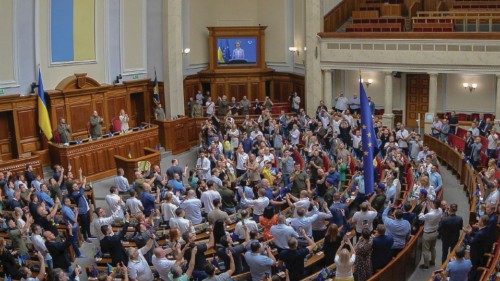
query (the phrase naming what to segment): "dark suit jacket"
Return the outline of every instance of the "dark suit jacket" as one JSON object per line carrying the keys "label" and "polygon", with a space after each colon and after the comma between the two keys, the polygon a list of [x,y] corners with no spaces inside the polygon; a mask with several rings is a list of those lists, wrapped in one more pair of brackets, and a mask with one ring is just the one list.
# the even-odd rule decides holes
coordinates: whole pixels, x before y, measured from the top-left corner
{"label": "dark suit jacket", "polygon": [[52,242],[46,241],[45,244],[53,260],[53,267],[56,268],[60,268],[64,270],[66,270],[71,266],[71,262],[68,255],[68,248],[71,244],[71,243],[70,239],[66,239],[66,241],[62,242],[58,242],[54,241]]}
{"label": "dark suit jacket", "polygon": [[113,266],[115,266],[122,261],[125,266],[128,262],[128,256],[126,251],[121,242],[125,234],[126,234],[129,223],[125,223],[122,229],[119,233],[109,236],[104,237],[101,241],[102,249],[100,250],[104,253],[109,253],[111,256]]}
{"label": "dark suit jacket", "polygon": [[392,257],[392,253],[390,250],[394,242],[392,237],[387,235],[379,236],[373,238],[372,250],[373,248],[372,255],[372,261],[373,271],[384,267],[390,261]]}
{"label": "dark suit jacket", "polygon": [[483,262],[483,258],[484,254],[490,250],[490,239],[488,236],[488,231],[487,226],[481,229],[470,233],[468,238],[470,247],[470,251],[471,261],[474,267],[481,266]]}
{"label": "dark suit jacket", "polygon": [[459,216],[454,215],[450,215],[442,219],[440,223],[438,231],[443,241],[443,243],[449,243],[449,245],[451,245],[455,244],[458,240],[460,236],[460,232],[463,227],[463,219]]}

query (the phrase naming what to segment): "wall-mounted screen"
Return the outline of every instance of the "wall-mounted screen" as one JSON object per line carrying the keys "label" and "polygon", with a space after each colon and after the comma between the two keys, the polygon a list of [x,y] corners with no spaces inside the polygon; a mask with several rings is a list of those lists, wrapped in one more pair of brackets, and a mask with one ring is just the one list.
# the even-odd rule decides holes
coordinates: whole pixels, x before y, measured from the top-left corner
{"label": "wall-mounted screen", "polygon": [[257,64],[257,37],[219,37],[216,42],[217,44],[217,64],[220,65],[248,64]]}

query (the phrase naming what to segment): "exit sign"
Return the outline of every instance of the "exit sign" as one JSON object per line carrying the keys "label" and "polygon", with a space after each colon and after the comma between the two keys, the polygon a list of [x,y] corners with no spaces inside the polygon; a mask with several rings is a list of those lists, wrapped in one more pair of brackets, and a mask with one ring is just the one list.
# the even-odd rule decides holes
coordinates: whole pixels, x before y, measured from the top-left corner
{"label": "exit sign", "polygon": [[139,75],[138,74],[134,74],[133,76],[132,74],[132,79],[139,79]]}
{"label": "exit sign", "polygon": [[5,93],[5,89],[1,88],[0,89],[0,95],[6,94]]}

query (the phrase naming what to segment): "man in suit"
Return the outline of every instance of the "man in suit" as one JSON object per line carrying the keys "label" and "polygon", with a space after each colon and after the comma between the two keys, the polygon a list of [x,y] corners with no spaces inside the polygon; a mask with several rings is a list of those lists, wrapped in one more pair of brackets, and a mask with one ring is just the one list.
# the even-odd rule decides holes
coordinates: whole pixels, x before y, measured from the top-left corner
{"label": "man in suit", "polygon": [[105,236],[101,242],[102,249],[100,250],[104,253],[110,253],[112,261],[112,265],[115,266],[121,262],[124,264],[128,264],[128,256],[126,251],[121,242],[125,235],[127,231],[129,225],[129,221],[130,215],[127,213],[125,216],[125,222],[122,229],[118,234],[114,234],[110,225],[105,225],[101,226],[101,231]]}
{"label": "man in suit", "polygon": [[69,143],[70,137],[70,125],[65,122],[67,121],[63,118],[61,118],[57,130],[59,134],[60,138],[60,142],[64,144]]}
{"label": "man in suit", "polygon": [[451,204],[448,211],[449,215],[444,217],[440,223],[438,230],[440,236],[442,241],[442,264],[446,260],[449,250],[453,249],[458,241],[460,234],[460,232],[463,227],[463,221],[462,217],[456,215],[457,209],[457,204]]}
{"label": "man in suit", "polygon": [[450,134],[454,134],[456,133],[456,129],[458,125],[458,118],[455,111],[452,111],[451,116],[450,114],[449,118]]}
{"label": "man in suit", "polygon": [[156,109],[154,111],[155,120],[160,121],[164,121],[166,119],[165,112],[162,107],[160,103],[158,103]]}
{"label": "man in suit", "polygon": [[477,280],[477,268],[483,265],[483,260],[484,254],[488,252],[490,247],[490,239],[488,236],[487,225],[489,217],[486,215],[482,215],[477,225],[477,229],[473,230],[469,224],[464,230],[466,233],[466,241],[470,248],[470,253],[472,265],[472,276],[468,280]]}
{"label": "man in suit", "polygon": [[[43,234],[46,240],[45,245],[49,253],[52,257],[53,261],[53,268],[60,268],[67,273],[71,273],[71,262],[67,252],[69,252],[68,248],[71,244],[71,239],[67,239],[62,242],[56,242],[56,236],[50,231],[44,231]],[[70,236],[73,235],[72,226],[71,224],[68,224],[68,232]]]}
{"label": "man in suit", "polygon": [[473,167],[477,169],[480,163],[480,152],[482,147],[481,140],[481,139],[478,135],[476,138],[475,136],[474,142],[471,146],[471,151],[470,160]]}
{"label": "man in suit", "polygon": [[442,122],[442,125],[440,133],[440,137],[441,141],[447,143],[448,141],[448,135],[450,132],[450,126],[448,120],[449,119],[444,118]]}
{"label": "man in suit", "polygon": [[102,135],[102,130],[103,118],[98,115],[97,111],[94,111],[92,116],[90,118],[90,134],[92,139],[96,139],[101,137]]}
{"label": "man in suit", "polygon": [[375,237],[373,239],[372,250],[373,248],[372,255],[372,262],[373,272],[384,267],[392,258],[392,252],[388,249],[391,249],[393,245],[394,241],[393,237],[385,234],[386,229],[384,224],[378,224],[376,231]]}

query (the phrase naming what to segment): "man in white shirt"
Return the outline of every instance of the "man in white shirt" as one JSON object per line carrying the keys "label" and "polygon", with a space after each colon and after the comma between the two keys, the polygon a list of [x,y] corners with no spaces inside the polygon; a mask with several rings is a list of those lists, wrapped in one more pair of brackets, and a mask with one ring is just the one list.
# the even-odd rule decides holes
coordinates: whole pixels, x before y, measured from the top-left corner
{"label": "man in white shirt", "polygon": [[299,198],[297,198],[291,194],[287,194],[286,199],[289,206],[293,206],[294,210],[294,217],[298,217],[297,215],[297,211],[299,208],[303,208],[307,210],[309,209],[310,205],[310,201],[308,195],[308,191],[306,190],[302,190],[301,189]]}
{"label": "man in white shirt", "polygon": [[239,145],[237,149],[236,156],[236,176],[239,177],[243,175],[245,173],[247,169],[246,167],[246,163],[248,159],[248,154],[244,152],[243,147],[242,145]]}
{"label": "man in white shirt", "polygon": [[131,190],[130,193],[131,197],[126,200],[125,206],[126,208],[133,217],[137,216],[138,215],[143,213],[141,212],[145,209],[144,208],[141,201],[135,197],[137,195],[136,194],[135,190]]}
{"label": "man in white shirt", "polygon": [[197,159],[196,168],[198,170],[200,178],[204,180],[205,180],[211,177],[211,169],[210,161],[206,156],[205,152],[201,152],[199,158]]}
{"label": "man in white shirt", "polygon": [[169,225],[171,229],[174,228],[178,228],[182,235],[183,234],[189,232],[195,232],[194,227],[193,227],[191,222],[188,220],[184,218],[185,214],[184,210],[180,208],[177,208],[175,212],[176,216],[171,218],[169,221]]}
{"label": "man in white shirt", "polygon": [[[95,212],[97,216],[92,222],[93,229],[94,233],[93,234],[99,239],[100,243],[106,235],[101,231],[101,227],[105,225],[110,225],[114,222],[116,217],[115,217],[113,213],[112,216],[106,217],[105,218],[106,212],[103,208],[99,207],[95,209]],[[103,248],[102,246],[101,244],[101,248]]]}
{"label": "man in white shirt", "polygon": [[202,223],[202,215],[201,213],[202,203],[200,199],[196,198],[196,194],[195,190],[190,190],[188,191],[186,199],[180,204],[180,208],[184,210],[186,214],[186,218],[191,221],[194,225]]}
{"label": "man in white shirt", "polygon": [[118,190],[117,187],[113,186],[110,189],[110,194],[109,194],[105,196],[105,200],[107,203],[109,207],[112,214],[116,217],[120,218],[124,218],[123,206],[125,208],[125,204],[121,198],[118,194]]}
{"label": "man in white shirt", "polygon": [[211,212],[214,209],[213,200],[219,198],[217,199],[221,200],[221,197],[218,191],[216,190],[215,185],[213,181],[208,181],[207,183],[207,187],[208,189],[206,191],[202,192],[200,199],[203,204],[205,214],[206,213],[207,214]]}
{"label": "man in white shirt", "polygon": [[211,97],[208,97],[206,104],[206,113],[209,117],[215,114],[215,104],[211,99]]}
{"label": "man in white shirt", "polygon": [[355,212],[355,213],[352,218],[352,222],[356,224],[355,225],[356,233],[358,237],[361,235],[363,228],[367,228],[370,232],[373,231],[373,220],[377,217],[377,213],[371,206],[368,202],[363,202],[360,206],[360,211]]}
{"label": "man in white shirt", "polygon": [[141,281],[147,281],[154,280],[153,274],[144,256],[148,252],[149,252],[153,245],[155,237],[154,238],[154,234],[148,241],[145,246],[139,249],[135,248],[129,248],[128,253],[129,257],[128,268],[128,272],[129,276],[132,280]]}
{"label": "man in white shirt", "polygon": [[344,96],[343,92],[340,92],[338,96],[335,99],[335,107],[336,111],[341,112],[342,112],[348,109],[348,103],[349,103],[348,99]]}
{"label": "man in white shirt", "polygon": [[165,197],[165,201],[162,203],[161,208],[162,217],[164,222],[167,223],[173,217],[175,217],[175,211],[178,207],[172,203],[172,195],[171,193],[167,193]]}
{"label": "man in white shirt", "polygon": [[244,192],[243,195],[242,193],[244,203],[253,208],[253,217],[254,221],[259,221],[259,217],[263,214],[264,210],[269,204],[269,198],[265,196],[265,189],[261,187],[258,191],[258,196],[260,196],[256,199],[247,199]]}
{"label": "man in white shirt", "polygon": [[[425,202],[421,212],[418,217],[418,219],[424,222],[422,250],[422,254],[424,261],[423,265],[418,266],[422,269],[427,269],[431,266],[435,265],[436,252],[435,248],[436,240],[437,240],[439,224],[441,220],[443,212],[442,212],[441,208],[437,208],[434,206],[438,206],[441,204],[438,202],[433,202],[429,200]],[[425,214],[426,209],[427,213]]]}
{"label": "man in white shirt", "polygon": [[398,141],[398,145],[407,156],[409,152],[408,147],[409,132],[407,131],[402,123],[398,123],[397,126],[399,130],[396,133],[396,140]]}
{"label": "man in white shirt", "polygon": [[238,237],[242,242],[245,238],[245,231],[243,226],[247,226],[247,231],[259,231],[258,226],[256,222],[248,218],[249,215],[247,210],[243,210],[240,212],[241,218],[241,220],[236,224],[234,233],[238,236]]}
{"label": "man in white shirt", "polygon": [[[180,249],[180,243],[178,248],[172,249],[163,249],[162,247],[158,247],[153,250],[152,263],[154,267],[160,276],[161,279],[165,281],[170,281],[169,274],[171,269],[174,265],[182,263],[183,258]],[[172,252],[175,254],[176,260],[169,260],[166,256]]]}
{"label": "man in white shirt", "polygon": [[30,238],[32,243],[35,250],[41,253],[44,258],[44,260],[48,267],[51,268],[53,267],[52,258],[46,247],[45,243],[45,239],[41,236],[43,229],[37,224],[32,224],[31,226],[32,234]]}
{"label": "man in white shirt", "polygon": [[500,195],[500,187],[498,184],[497,179],[496,179],[492,181],[495,187],[496,185],[496,189],[490,193],[487,197],[485,201],[485,205],[488,206],[488,205],[493,206],[493,207],[496,211],[496,207],[497,208]]}
{"label": "man in white shirt", "polygon": [[470,131],[472,136],[475,137],[479,136],[480,135],[480,131],[477,127],[477,123],[475,122],[474,121],[471,125],[471,129],[470,127],[468,131]]}

